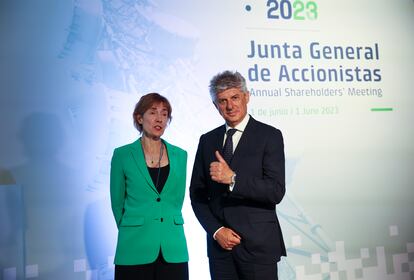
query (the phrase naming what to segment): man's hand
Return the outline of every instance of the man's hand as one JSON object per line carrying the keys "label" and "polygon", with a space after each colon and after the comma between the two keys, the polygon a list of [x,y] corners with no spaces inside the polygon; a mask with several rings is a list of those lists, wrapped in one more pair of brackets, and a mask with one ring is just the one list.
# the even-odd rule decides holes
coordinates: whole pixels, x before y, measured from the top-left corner
{"label": "man's hand", "polygon": [[232,250],[234,246],[238,245],[241,241],[241,237],[231,229],[224,227],[223,227],[216,233],[215,238],[216,240],[223,249],[228,250]]}
{"label": "man's hand", "polygon": [[231,184],[231,177],[232,177],[234,173],[230,168],[226,162],[218,151],[216,151],[215,154],[218,161],[215,161],[210,164],[210,175],[212,180],[219,183],[226,184]]}

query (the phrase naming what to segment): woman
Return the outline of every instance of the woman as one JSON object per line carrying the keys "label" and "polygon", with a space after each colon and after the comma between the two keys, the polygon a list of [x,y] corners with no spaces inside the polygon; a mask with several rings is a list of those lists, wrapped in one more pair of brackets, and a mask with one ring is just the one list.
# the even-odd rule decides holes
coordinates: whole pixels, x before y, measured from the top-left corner
{"label": "woman", "polygon": [[132,143],[115,149],[111,163],[110,186],[112,209],[118,229],[118,239],[115,258],[115,280],[134,279],[188,279],[188,255],[186,241],[183,228],[183,218],[181,212],[185,192],[187,152],[160,139],[171,119],[172,110],[168,100],[157,93],[150,93],[143,96],[136,105],[133,115],[134,125],[142,135],[138,140]]}

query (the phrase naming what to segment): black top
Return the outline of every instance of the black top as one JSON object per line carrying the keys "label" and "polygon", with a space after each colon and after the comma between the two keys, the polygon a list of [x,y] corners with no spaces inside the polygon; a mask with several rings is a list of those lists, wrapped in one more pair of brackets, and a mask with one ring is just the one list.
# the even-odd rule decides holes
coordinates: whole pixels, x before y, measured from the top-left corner
{"label": "black top", "polygon": [[[167,180],[169,173],[170,169],[170,165],[169,164],[165,166],[160,168],[160,170],[158,167],[152,168],[153,167],[148,167],[148,170],[152,179],[153,182],[157,189],[160,194]],[[158,185],[157,182],[157,176],[158,178]]]}

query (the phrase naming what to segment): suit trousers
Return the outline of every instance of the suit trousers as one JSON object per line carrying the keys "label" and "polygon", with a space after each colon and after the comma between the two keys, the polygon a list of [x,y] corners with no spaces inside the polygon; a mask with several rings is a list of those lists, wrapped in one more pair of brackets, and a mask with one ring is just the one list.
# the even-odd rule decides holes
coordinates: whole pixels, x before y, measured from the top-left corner
{"label": "suit trousers", "polygon": [[139,265],[115,265],[115,280],[139,280],[143,279],[147,280],[189,280],[188,264],[187,262],[181,263],[167,263],[162,256],[161,251],[159,255],[155,262],[149,264]]}
{"label": "suit trousers", "polygon": [[234,258],[232,254],[228,254],[226,258],[214,259],[210,258],[209,260],[211,280],[216,280],[277,280],[278,278],[277,267],[277,263],[271,264],[265,264],[249,263],[243,262]]}

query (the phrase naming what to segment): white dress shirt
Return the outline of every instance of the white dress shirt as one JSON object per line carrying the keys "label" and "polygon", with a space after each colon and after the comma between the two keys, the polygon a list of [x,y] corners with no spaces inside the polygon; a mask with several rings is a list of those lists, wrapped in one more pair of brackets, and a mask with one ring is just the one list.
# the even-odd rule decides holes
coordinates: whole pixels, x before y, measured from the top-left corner
{"label": "white dress shirt", "polygon": [[233,154],[238,144],[245,129],[250,118],[250,116],[251,115],[247,114],[246,115],[242,121],[237,125],[234,127],[230,127],[230,126],[226,124],[226,132],[224,136],[223,143],[223,147],[227,136],[227,132],[228,130],[233,128],[237,130],[234,134],[232,139],[233,141]]}

